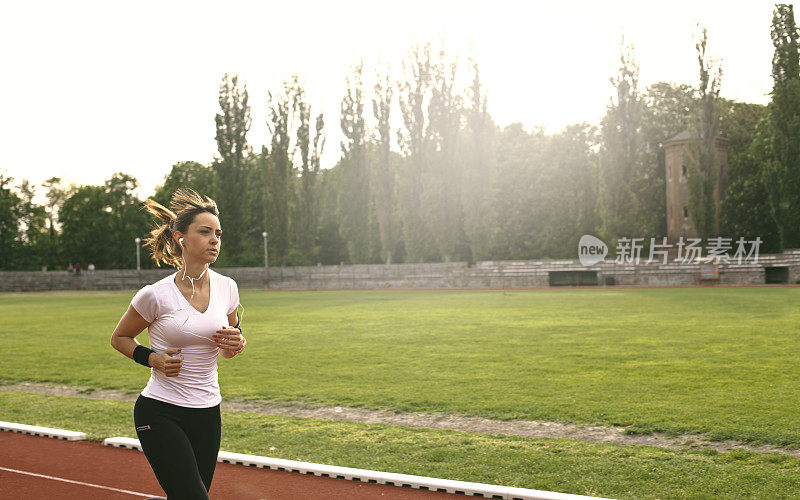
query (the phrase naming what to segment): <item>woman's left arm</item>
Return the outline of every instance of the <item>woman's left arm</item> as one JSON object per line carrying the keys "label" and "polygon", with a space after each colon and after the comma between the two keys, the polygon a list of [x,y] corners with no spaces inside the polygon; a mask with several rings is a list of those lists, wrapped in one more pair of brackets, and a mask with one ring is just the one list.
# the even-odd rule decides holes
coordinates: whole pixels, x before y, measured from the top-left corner
{"label": "woman's left arm", "polygon": [[[231,341],[236,340],[237,344],[231,344],[227,343],[223,344],[218,344],[220,348],[220,354],[225,358],[231,358],[235,356],[234,352],[243,347],[244,339],[239,329],[235,329],[231,326],[224,330],[220,330],[214,336],[218,343],[224,340],[228,340]],[[228,317],[228,324],[233,325],[238,323],[237,311],[235,309]]]}

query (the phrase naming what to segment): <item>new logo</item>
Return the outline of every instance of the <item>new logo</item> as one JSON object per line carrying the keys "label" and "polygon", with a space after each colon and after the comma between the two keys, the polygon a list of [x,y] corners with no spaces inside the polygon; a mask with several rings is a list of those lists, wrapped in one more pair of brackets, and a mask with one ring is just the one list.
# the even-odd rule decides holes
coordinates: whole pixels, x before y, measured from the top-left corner
{"label": "new logo", "polygon": [[602,261],[608,253],[608,246],[601,240],[591,235],[583,235],[580,239],[578,247],[579,255],[579,259],[582,265],[586,266],[590,266]]}

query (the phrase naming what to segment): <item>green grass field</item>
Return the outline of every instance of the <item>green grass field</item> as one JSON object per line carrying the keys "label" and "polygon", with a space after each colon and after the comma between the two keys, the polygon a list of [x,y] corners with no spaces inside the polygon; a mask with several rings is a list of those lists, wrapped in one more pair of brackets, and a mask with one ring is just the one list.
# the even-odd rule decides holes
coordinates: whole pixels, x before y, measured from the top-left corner
{"label": "green grass field", "polygon": [[[800,447],[800,422],[797,418],[799,333],[798,288],[709,288],[705,289],[638,289],[494,291],[241,292],[248,349],[242,357],[220,360],[220,382],[225,398],[291,401],[410,411],[450,412],[504,419],[528,419],[631,427],[631,432],[702,433],[712,439]],[[225,450],[269,455],[269,435],[290,454],[283,457],[433,476],[605,496],[633,498],[795,497],[800,481],[800,459],[738,451],[722,454],[555,440],[539,440],[243,414],[226,413]],[[139,392],[150,373],[113,350],[107,342],[132,293],[0,296],[0,338],[7,346],[0,360],[0,377],[4,382],[37,381]],[[86,430],[81,417],[97,412],[97,437],[132,435],[131,403],[90,401],[0,392],[0,419]],[[146,344],[146,331],[138,339]]]}

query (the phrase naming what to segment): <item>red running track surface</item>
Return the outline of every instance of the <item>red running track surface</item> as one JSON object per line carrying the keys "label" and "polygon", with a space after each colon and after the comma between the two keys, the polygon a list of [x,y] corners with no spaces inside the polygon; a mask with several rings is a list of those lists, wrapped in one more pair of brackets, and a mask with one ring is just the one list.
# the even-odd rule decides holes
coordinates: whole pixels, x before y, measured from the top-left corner
{"label": "red running track surface", "polygon": [[[135,450],[104,446],[100,443],[84,441],[72,442],[0,431],[0,499],[98,499],[137,499],[164,495],[143,453]],[[209,498],[216,500],[301,499],[312,498],[341,499],[436,499],[453,498],[451,494],[301,474],[222,463],[217,463]]]}

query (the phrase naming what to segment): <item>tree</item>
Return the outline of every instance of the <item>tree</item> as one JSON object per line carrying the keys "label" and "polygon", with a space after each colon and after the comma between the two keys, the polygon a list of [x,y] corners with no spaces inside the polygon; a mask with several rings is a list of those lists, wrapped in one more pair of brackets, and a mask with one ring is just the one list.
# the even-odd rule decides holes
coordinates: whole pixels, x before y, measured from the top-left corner
{"label": "tree", "polygon": [[464,218],[464,232],[469,245],[468,261],[490,259],[492,241],[497,228],[491,221],[492,206],[496,195],[497,171],[497,142],[498,130],[488,110],[488,96],[482,86],[478,62],[474,57],[469,60],[472,73],[472,83],[467,90],[469,108],[463,111],[466,117],[460,156],[458,161],[463,167],[463,184],[461,204]]}
{"label": "tree", "polygon": [[6,176],[0,171],[0,269],[7,270],[14,269],[20,248],[19,235],[19,220],[20,216],[19,209],[20,199],[11,189],[10,184],[14,179]]}
{"label": "tree", "polygon": [[430,141],[425,111],[430,98],[431,72],[430,44],[426,44],[422,50],[417,44],[409,53],[403,65],[405,79],[398,84],[399,101],[404,125],[398,132],[398,143],[405,157],[399,170],[398,189],[398,204],[402,221],[404,250],[407,262],[419,262],[436,259],[435,249],[430,243],[432,239],[422,207],[423,199],[424,174],[428,170],[427,166]]}
{"label": "tree", "polygon": [[182,161],[173,165],[163,184],[157,187],[153,199],[164,206],[168,207],[173,194],[179,188],[187,188],[192,189],[201,194],[210,196],[217,191],[215,184],[215,171],[213,168],[194,161]]}
{"label": "tree", "polygon": [[743,236],[748,240],[754,240],[757,236],[763,242],[759,251],[765,253],[777,253],[780,249],[780,240],[777,226],[771,215],[767,191],[762,180],[762,167],[768,160],[765,156],[769,135],[766,106],[730,101],[721,98],[720,130],[731,141],[727,152],[729,185],[722,202],[721,234],[736,239]]}
{"label": "tree", "polygon": [[[84,268],[91,262],[99,268],[114,269],[134,268],[136,264],[135,238],[144,236],[148,228],[149,217],[141,208],[141,202],[132,193],[138,186],[138,181],[132,176],[122,173],[115,173],[101,186],[81,186],[72,191],[63,203],[59,218],[63,230],[61,241],[64,258],[71,262],[80,262]],[[149,259],[142,259],[142,267],[148,267]]]}
{"label": "tree", "polygon": [[773,79],[772,101],[768,105],[768,123],[769,134],[765,154],[767,159],[762,170],[762,177],[768,197],[771,214],[778,228],[781,248],[800,248],[800,58],[798,50],[798,30],[794,18],[792,5],[778,4],[774,10],[771,35],[773,44],[775,48],[772,73]]}
{"label": "tree", "polygon": [[497,170],[496,183],[486,188],[497,191],[492,204],[485,217],[492,232],[485,235],[491,242],[489,259],[574,258],[579,238],[584,234],[595,234],[601,222],[596,209],[598,201],[598,163],[596,150],[599,140],[596,128],[584,123],[567,126],[559,135],[547,136],[541,127],[527,133],[518,122],[505,128],[498,137],[496,166]]}
{"label": "tree", "polygon": [[19,221],[23,228],[20,244],[25,253],[25,259],[19,264],[25,269],[37,269],[47,264],[50,251],[46,230],[47,214],[45,208],[34,203],[33,199],[36,195],[36,187],[27,180],[23,180],[17,188],[20,196],[19,205],[17,211],[19,215]]}
{"label": "tree", "polygon": [[562,132],[550,138],[543,160],[544,175],[540,195],[545,198],[547,208],[542,217],[540,227],[540,234],[536,239],[538,244],[534,254],[556,258],[574,258],[580,237],[585,234],[594,234],[600,225],[601,221],[596,209],[599,202],[599,174],[597,154],[593,152],[599,143],[598,131],[595,127],[586,123],[568,125]]}
{"label": "tree", "polygon": [[314,126],[315,131],[312,141],[311,134],[311,106],[305,99],[305,91],[297,78],[295,78],[293,88],[293,109],[298,121],[296,140],[296,146],[299,151],[299,163],[301,168],[298,198],[294,219],[297,221],[293,233],[294,241],[292,246],[296,256],[293,260],[305,265],[312,264],[318,260],[319,249],[316,245],[316,238],[319,197],[317,182],[320,166],[320,160],[325,141],[324,130],[324,119],[321,113],[317,116]]}
{"label": "tree", "polygon": [[262,151],[259,169],[261,176],[261,184],[264,188],[263,223],[269,235],[270,246],[273,250],[270,254],[271,260],[286,266],[290,248],[290,214],[294,203],[294,169],[290,155],[291,131],[293,117],[292,106],[292,83],[284,80],[281,92],[276,94],[268,90],[268,119],[267,124],[271,135],[269,150],[265,147]]}
{"label": "tree", "polygon": [[615,245],[616,240],[621,237],[645,237],[653,230],[642,223],[648,219],[642,216],[644,204],[641,187],[648,171],[645,162],[643,134],[645,103],[638,89],[638,68],[633,47],[625,44],[623,38],[618,74],[610,80],[616,92],[616,102],[612,101],[601,124],[602,140],[600,158],[600,211],[602,215],[602,232],[609,245]]}
{"label": "tree", "polygon": [[541,237],[546,230],[549,199],[547,195],[548,178],[551,174],[550,169],[546,168],[545,154],[549,140],[542,128],[535,128],[531,133],[526,132],[521,123],[514,123],[504,128],[498,135],[495,160],[497,171],[495,184],[487,186],[496,192],[489,210],[485,215],[491,232],[483,236],[489,240],[490,250],[487,258],[495,260],[530,258],[539,256]]}
{"label": "tree", "polygon": [[[102,257],[111,258],[113,267],[120,268],[135,268],[135,237],[142,237],[147,234],[149,217],[142,209],[141,201],[133,195],[139,184],[137,179],[130,175],[119,172],[114,174],[104,183],[104,192],[110,218],[111,230],[113,234],[113,245],[107,247],[104,255],[86,255],[87,262],[94,262]],[[149,267],[150,261],[144,258],[145,267]]]}
{"label": "tree", "polygon": [[217,189],[213,195],[219,209],[221,222],[227,232],[238,236],[225,241],[226,251],[220,255],[219,265],[229,265],[242,260],[247,241],[252,241],[253,226],[245,204],[245,195],[248,180],[246,158],[250,152],[246,137],[251,124],[250,111],[246,86],[239,87],[238,75],[229,76],[226,72],[220,86],[218,102],[221,112],[216,114],[215,120],[216,128],[216,139],[219,156],[215,161],[216,180],[215,185]]}
{"label": "tree", "polygon": [[320,249],[319,260],[324,265],[338,265],[347,259],[347,243],[342,239],[339,227],[339,220],[337,208],[338,200],[338,185],[342,172],[341,168],[333,168],[320,171],[320,208],[319,227],[317,241]]}
{"label": "tree", "polygon": [[364,102],[362,76],[363,62],[353,69],[352,74],[347,76],[346,87],[346,94],[341,103],[341,112],[340,123],[344,138],[340,143],[343,156],[339,166],[342,170],[341,184],[339,184],[339,197],[340,229],[347,244],[350,263],[368,263],[371,252],[370,231],[370,193],[369,172],[367,166],[367,150],[366,145],[367,133],[364,115]]}
{"label": "tree", "polygon": [[64,201],[70,194],[71,188],[67,188],[61,185],[62,179],[58,177],[51,177],[42,183],[42,187],[46,188],[46,196],[47,200],[46,205],[48,226],[49,242],[48,265],[55,269],[60,267],[59,247],[58,240],[60,234],[57,230],[58,214],[60,208]]}
{"label": "tree", "polygon": [[[111,214],[112,208],[109,203],[109,198],[102,186],[81,186],[76,189],[64,202],[60,212],[60,221],[63,231],[61,241],[63,249],[63,257],[72,263],[77,262],[82,262],[85,269],[87,262],[92,261],[98,268],[119,268],[119,263],[115,261],[113,254],[117,249],[119,242],[115,240],[115,231]],[[135,250],[133,240],[130,241],[130,248]]]}
{"label": "tree", "polygon": [[707,55],[707,29],[703,26],[696,44],[700,75],[698,92],[699,106],[694,115],[688,151],[685,158],[687,166],[687,186],[689,206],[689,214],[698,236],[704,241],[714,235],[719,235],[722,191],[724,187],[723,171],[720,167],[716,152],[716,144],[719,131],[719,107],[718,103],[722,71],[718,62]]}
{"label": "tree", "polygon": [[313,256],[315,260],[319,258],[319,251],[320,247],[318,239],[320,206],[321,202],[320,187],[321,160],[326,140],[325,124],[323,114],[319,113],[315,121],[314,136],[311,147],[311,155],[309,173],[309,178],[307,191],[308,193],[307,198],[312,199],[307,202],[309,215],[308,218],[308,224],[309,230],[313,238],[314,248]]}
{"label": "tree", "polygon": [[470,107],[466,112],[466,126],[462,152],[459,163],[464,166],[462,200],[464,219],[464,230],[470,244],[469,260],[489,258],[491,241],[496,227],[491,223],[489,215],[495,192],[493,188],[497,182],[496,167],[496,153],[495,149],[497,130],[488,112],[488,96],[482,87],[478,63],[474,58],[470,61],[473,78],[468,93]]}
{"label": "tree", "polygon": [[395,193],[395,171],[391,147],[391,136],[390,119],[393,90],[390,80],[390,71],[388,67],[383,74],[377,73],[377,82],[374,88],[375,97],[372,101],[373,113],[377,123],[375,132],[376,152],[377,158],[373,164],[371,184],[372,185],[373,203],[376,209],[380,239],[384,260],[387,264],[392,264],[392,254],[397,242],[396,227],[394,213],[396,200]]}
{"label": "tree", "polygon": [[431,74],[431,94],[428,110],[429,123],[427,135],[430,139],[426,165],[427,170],[423,175],[423,210],[440,254],[447,263],[454,257],[461,259],[469,259],[463,224],[463,212],[461,202],[463,183],[462,170],[457,162],[461,124],[462,98],[454,92],[454,86],[458,65],[456,60],[449,61],[443,47],[439,52],[439,58],[430,66]]}

